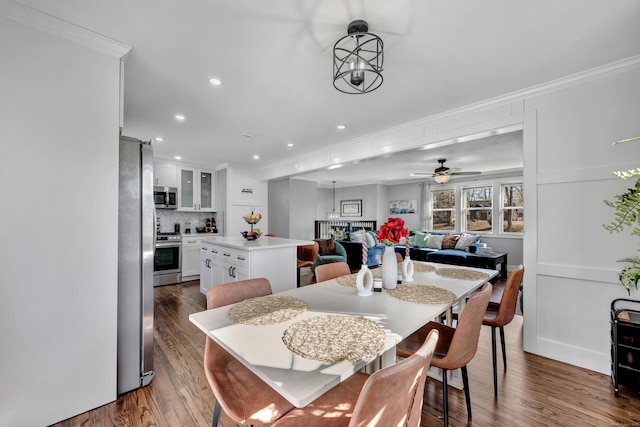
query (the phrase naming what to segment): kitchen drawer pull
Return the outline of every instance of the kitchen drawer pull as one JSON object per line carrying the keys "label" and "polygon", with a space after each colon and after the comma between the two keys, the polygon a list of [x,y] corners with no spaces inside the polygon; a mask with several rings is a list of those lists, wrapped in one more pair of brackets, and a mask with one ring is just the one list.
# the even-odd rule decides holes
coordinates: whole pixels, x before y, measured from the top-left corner
{"label": "kitchen drawer pull", "polygon": [[241,261],[245,261],[246,259],[245,257],[237,256],[237,259]]}
{"label": "kitchen drawer pull", "polygon": [[232,256],[231,255],[230,253],[224,253],[223,251],[223,256],[228,257]]}

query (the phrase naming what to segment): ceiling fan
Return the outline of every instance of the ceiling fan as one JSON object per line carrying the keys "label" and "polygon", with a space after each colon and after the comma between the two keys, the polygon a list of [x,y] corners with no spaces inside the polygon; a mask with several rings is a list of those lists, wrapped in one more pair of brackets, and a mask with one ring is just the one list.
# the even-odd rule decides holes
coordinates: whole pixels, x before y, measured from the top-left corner
{"label": "ceiling fan", "polygon": [[438,163],[441,165],[435,169],[433,174],[429,173],[415,173],[412,175],[428,175],[434,177],[435,181],[442,184],[446,183],[450,180],[451,176],[456,175],[460,176],[465,175],[478,175],[482,173],[478,171],[472,172],[460,172],[460,168],[451,168],[444,166],[446,159],[437,159]]}

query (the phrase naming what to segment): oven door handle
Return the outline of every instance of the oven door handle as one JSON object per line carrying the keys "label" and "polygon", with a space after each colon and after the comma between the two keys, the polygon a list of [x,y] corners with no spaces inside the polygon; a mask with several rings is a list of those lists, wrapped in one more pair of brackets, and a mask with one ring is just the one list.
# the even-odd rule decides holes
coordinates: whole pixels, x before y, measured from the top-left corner
{"label": "oven door handle", "polygon": [[163,242],[156,242],[155,247],[158,248],[165,248],[180,247],[182,246],[181,242],[169,242],[165,243]]}

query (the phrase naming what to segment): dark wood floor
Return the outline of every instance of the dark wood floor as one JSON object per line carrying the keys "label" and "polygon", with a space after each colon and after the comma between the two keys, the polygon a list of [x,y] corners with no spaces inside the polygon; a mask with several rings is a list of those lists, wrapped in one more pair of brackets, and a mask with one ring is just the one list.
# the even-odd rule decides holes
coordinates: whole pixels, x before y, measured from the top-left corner
{"label": "dark wood floor", "polygon": [[[450,427],[467,426],[640,426],[640,395],[635,391],[623,388],[618,398],[614,397],[611,377],[526,353],[522,352],[522,316],[517,317],[506,329],[508,361],[508,371],[499,370],[499,397],[493,398],[490,328],[483,327],[478,352],[468,366],[472,401],[473,419],[467,423],[464,395],[460,391],[450,388],[449,397]],[[155,377],[149,386],[122,395],[114,402],[54,425],[58,427],[80,426],[175,427],[207,426],[211,424],[214,401],[202,368],[204,335],[188,321],[188,314],[205,309],[205,297],[199,291],[199,285],[197,281],[155,288]],[[440,382],[427,379],[422,426],[442,426],[442,391]],[[223,414],[221,427],[229,427],[237,425]],[[302,278],[303,285],[311,282],[308,275]]]}

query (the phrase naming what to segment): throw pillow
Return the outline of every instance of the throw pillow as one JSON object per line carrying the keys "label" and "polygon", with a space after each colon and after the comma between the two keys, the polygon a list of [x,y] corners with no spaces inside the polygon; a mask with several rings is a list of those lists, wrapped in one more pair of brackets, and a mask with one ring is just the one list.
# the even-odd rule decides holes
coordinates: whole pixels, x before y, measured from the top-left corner
{"label": "throw pillow", "polygon": [[427,242],[430,237],[430,233],[419,232],[415,232],[415,234],[413,237],[413,245],[414,247],[423,248],[427,247]]}
{"label": "throw pillow", "polygon": [[443,235],[431,234],[428,239],[426,245],[427,248],[436,249],[442,249],[442,243],[445,236],[446,235]]}
{"label": "throw pillow", "polygon": [[[377,238],[377,233],[373,231],[367,231],[367,238],[368,246],[371,247],[379,245],[380,243]],[[371,240],[369,240],[369,237],[371,237]]]}
{"label": "throw pillow", "polygon": [[349,240],[353,242],[362,242],[362,232],[353,232],[349,234]]}
{"label": "throw pillow", "polygon": [[317,241],[319,245],[319,250],[318,254],[321,255],[331,255],[336,254],[335,244],[333,239],[319,239]]}
{"label": "throw pillow", "polygon": [[459,240],[458,240],[456,244],[455,249],[458,249],[468,251],[470,245],[472,245],[478,242],[480,238],[481,237],[477,234],[462,233]]}
{"label": "throw pillow", "polygon": [[449,235],[445,235],[441,245],[442,249],[455,249],[457,241],[458,241],[460,237],[461,236],[456,234],[453,234]]}

